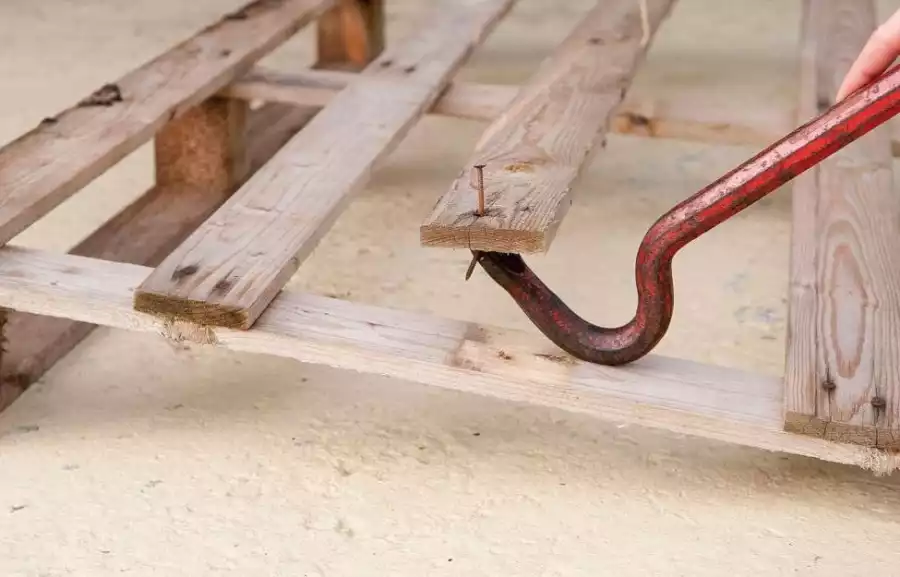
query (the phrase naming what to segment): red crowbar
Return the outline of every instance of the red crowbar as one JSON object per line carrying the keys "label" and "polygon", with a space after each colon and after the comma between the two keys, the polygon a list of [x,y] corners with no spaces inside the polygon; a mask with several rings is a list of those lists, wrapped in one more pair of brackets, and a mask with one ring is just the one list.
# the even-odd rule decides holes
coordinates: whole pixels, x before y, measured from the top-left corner
{"label": "red crowbar", "polygon": [[900,111],[900,64],[879,78],[780,140],[676,206],[657,220],[644,236],[636,257],[637,312],[631,321],[617,328],[606,328],[591,324],[576,314],[538,278],[518,254],[474,251],[473,257],[495,282],[506,290],[540,331],[563,350],[581,360],[606,365],[623,365],[641,358],[654,348],[666,333],[673,315],[674,297],[671,263],[676,253],[691,241],[750,206],[768,194],[893,117]]}

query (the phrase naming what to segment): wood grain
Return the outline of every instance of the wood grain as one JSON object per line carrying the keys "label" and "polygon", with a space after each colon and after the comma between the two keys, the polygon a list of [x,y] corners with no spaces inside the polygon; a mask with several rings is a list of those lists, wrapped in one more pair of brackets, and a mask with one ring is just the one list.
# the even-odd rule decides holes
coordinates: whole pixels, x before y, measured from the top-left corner
{"label": "wood grain", "polygon": [[258,0],[231,14],[160,56],[82,100],[79,104],[43,122],[36,128],[0,149],[0,244],[7,242],[117,162],[146,142],[167,122],[179,116],[216,93],[236,78],[242,75],[260,58],[272,50],[332,5],[332,0]]}
{"label": "wood grain", "polygon": [[[785,396],[785,430],[842,442],[900,450],[900,200],[894,191],[889,127],[880,127],[818,165],[815,173],[802,180],[795,190],[791,301]],[[803,112],[830,107],[838,86],[878,22],[872,0],[820,0],[804,6],[807,32],[803,59]]]}
{"label": "wood grain", "polygon": [[135,293],[135,309],[192,320],[209,325],[249,328],[325,233],[380,160],[390,152],[439,95],[457,69],[513,4],[513,0],[468,0],[437,10],[412,38],[386,52],[362,72],[358,81],[343,91],[234,195],[230,200],[154,271]]}
{"label": "wood grain", "polygon": [[[745,121],[739,118],[723,122],[721,112],[711,111],[709,106],[690,105],[682,100],[666,101],[665,94],[653,99],[638,98],[629,94],[616,112],[610,127],[610,132],[626,135],[673,139],[718,144],[764,146],[778,140],[794,128],[790,115],[767,107],[768,116],[763,120]],[[320,108],[326,106],[336,94],[356,79],[355,73],[311,70],[294,73],[284,73],[257,66],[251,72],[222,90],[221,96],[251,101],[255,100]],[[465,82],[452,82],[429,111],[429,113],[473,120],[493,122],[507,109],[519,91],[518,86]]]}
{"label": "wood grain", "polygon": [[[641,23],[639,4],[633,0],[610,0],[600,2],[541,66],[500,117],[489,126],[476,146],[474,154],[420,228],[420,242],[425,246],[519,253],[539,253],[547,251],[572,201],[572,191],[594,148],[602,145],[614,112],[622,101],[645,51],[641,44]],[[648,17],[654,34],[674,4],[674,0],[652,0],[647,3]],[[477,197],[472,184],[472,168],[483,164],[486,189],[486,215],[478,215]]]}
{"label": "wood grain", "polygon": [[121,329],[155,333],[177,342],[199,343],[239,351],[278,356],[369,374],[376,374],[509,401],[552,407],[616,422],[628,423],[776,451],[784,451],[886,472],[898,466],[898,457],[874,449],[828,442],[820,439],[786,433],[781,430],[781,381],[775,378],[651,355],[623,369],[589,364],[568,357],[540,335],[376,307],[316,296],[281,292],[250,331],[204,326],[133,311],[132,292],[151,270],[144,267],[11,247],[0,249],[0,306],[32,313],[59,316]]}

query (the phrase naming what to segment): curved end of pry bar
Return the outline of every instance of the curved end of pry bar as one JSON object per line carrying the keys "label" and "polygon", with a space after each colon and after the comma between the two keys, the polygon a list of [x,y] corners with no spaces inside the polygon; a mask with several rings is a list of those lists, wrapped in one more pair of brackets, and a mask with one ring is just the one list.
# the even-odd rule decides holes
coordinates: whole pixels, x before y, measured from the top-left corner
{"label": "curved end of pry bar", "polygon": [[900,112],[900,64],[883,76],[797,129],[664,214],[647,232],[639,248],[636,263],[636,281],[638,292],[637,312],[631,322],[616,328],[605,328],[594,325],[579,317],[543,283],[517,254],[473,251],[474,260],[466,276],[477,261],[492,279],[505,289],[540,331],[563,350],[583,361],[606,365],[622,365],[635,361],[650,352],[664,336],[672,319],[674,294],[671,270],[671,262],[678,250],[704,233],[750,206],[763,197],[896,115]]}
{"label": "curved end of pry bar", "polygon": [[475,251],[473,256],[487,274],[509,294],[536,327],[550,340],[564,351],[583,361],[611,366],[628,364],[642,357],[652,350],[665,334],[671,321],[673,297],[671,275],[662,274],[650,295],[639,289],[638,314],[628,324],[615,328],[605,328],[587,322],[566,305],[528,266],[519,254]]}

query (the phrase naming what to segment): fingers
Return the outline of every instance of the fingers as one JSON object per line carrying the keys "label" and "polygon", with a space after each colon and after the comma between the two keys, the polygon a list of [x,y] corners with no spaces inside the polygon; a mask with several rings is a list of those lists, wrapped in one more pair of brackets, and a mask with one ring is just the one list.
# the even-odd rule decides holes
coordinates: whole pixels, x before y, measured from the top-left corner
{"label": "fingers", "polygon": [[843,100],[848,95],[881,75],[900,53],[900,9],[873,33],[845,77],[836,96],[837,101]]}

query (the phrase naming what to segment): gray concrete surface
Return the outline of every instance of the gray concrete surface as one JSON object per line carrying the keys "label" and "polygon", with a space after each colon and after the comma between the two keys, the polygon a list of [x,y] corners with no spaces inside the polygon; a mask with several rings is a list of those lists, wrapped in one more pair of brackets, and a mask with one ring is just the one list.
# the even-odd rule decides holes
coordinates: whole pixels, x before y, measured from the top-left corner
{"label": "gray concrete surface", "polygon": [[[584,417],[268,358],[197,348],[178,350],[152,336],[100,329],[0,418],[0,576],[19,577],[134,575],[335,576],[382,575],[589,576],[886,576],[898,574],[900,499],[896,478],[879,478],[852,468],[594,421]],[[514,305],[483,274],[463,283],[467,254],[419,248],[416,228],[471,151],[483,124],[428,117],[404,142],[292,281],[289,288],[532,330]],[[242,0],[127,2],[123,0],[6,0],[0,4],[1,141],[6,141],[203,26]],[[755,150],[611,136],[608,148],[591,166],[551,253],[533,261],[540,273],[584,315],[613,325],[631,317],[635,300],[631,270],[636,247],[647,226],[666,209],[752,154]],[[789,233],[789,191],[782,191],[688,247],[676,260],[677,314],[659,353],[775,374],[782,372]],[[763,107],[794,107],[799,2],[770,0],[683,0],[660,34],[634,88],[647,96],[686,94],[750,118]],[[460,76],[492,82],[521,82],[594,2],[523,0]],[[17,244],[66,249],[150,184],[151,156],[145,147],[19,238]],[[429,2],[389,1],[389,42],[409,31]],[[312,36],[305,32],[266,61],[285,70],[311,61]]]}

